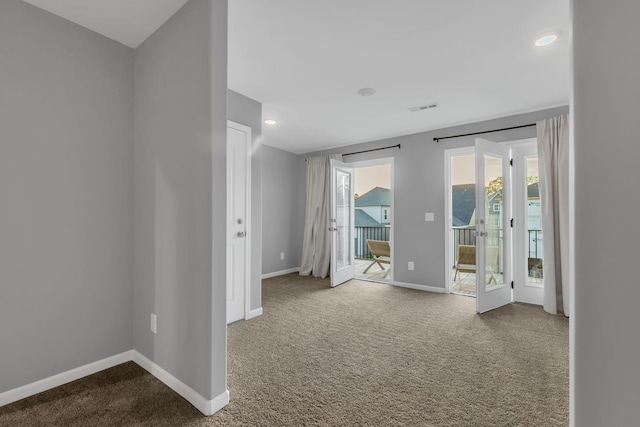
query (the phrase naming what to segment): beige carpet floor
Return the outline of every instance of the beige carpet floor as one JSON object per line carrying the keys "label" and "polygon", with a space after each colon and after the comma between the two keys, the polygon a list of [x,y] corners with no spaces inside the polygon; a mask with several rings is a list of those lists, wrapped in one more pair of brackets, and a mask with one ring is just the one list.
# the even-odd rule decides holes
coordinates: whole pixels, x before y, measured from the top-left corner
{"label": "beige carpet floor", "polygon": [[475,314],[475,299],[467,297],[429,293],[370,282],[352,281],[332,290],[325,279],[303,278],[293,274],[263,281],[263,316],[228,326],[228,383],[232,402],[212,417],[202,417],[197,410],[137,365],[128,363],[0,408],[0,426],[441,426],[568,426],[568,320],[546,314],[538,307],[515,304],[481,315]]}

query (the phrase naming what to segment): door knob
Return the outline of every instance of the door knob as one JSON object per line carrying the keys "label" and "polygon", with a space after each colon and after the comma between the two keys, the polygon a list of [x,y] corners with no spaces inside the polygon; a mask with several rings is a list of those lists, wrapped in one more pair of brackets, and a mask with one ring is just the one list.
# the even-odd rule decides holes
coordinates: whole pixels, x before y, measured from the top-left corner
{"label": "door knob", "polygon": [[247,236],[245,235],[247,234],[243,231],[241,231],[237,233],[237,236],[242,238],[243,237]]}

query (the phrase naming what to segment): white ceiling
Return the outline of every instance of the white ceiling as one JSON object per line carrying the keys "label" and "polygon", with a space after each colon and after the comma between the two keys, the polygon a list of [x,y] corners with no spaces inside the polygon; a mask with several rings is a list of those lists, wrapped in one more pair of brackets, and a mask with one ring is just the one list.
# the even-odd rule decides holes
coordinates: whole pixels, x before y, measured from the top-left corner
{"label": "white ceiling", "polygon": [[161,26],[183,6],[189,0],[22,0],[48,11],[135,49],[140,44]]}
{"label": "white ceiling", "polygon": [[[264,143],[295,153],[303,153],[320,149],[419,132],[562,105],[569,104],[569,0],[514,1],[510,0],[304,0],[229,0],[229,88],[262,102],[264,117],[279,120],[276,126],[263,126]],[[135,48],[188,0],[24,0]],[[561,30],[563,34],[558,43],[548,48],[536,48],[533,44],[537,36],[548,30]],[[439,108],[413,113],[406,109],[438,101]],[[378,92],[372,97],[361,97],[356,92],[363,87],[374,87]]]}
{"label": "white ceiling", "polygon": [[[229,5],[229,87],[263,103],[263,116],[280,121],[276,127],[263,126],[264,143],[296,153],[407,134],[562,105],[569,104],[569,0],[514,1],[510,0],[322,0],[310,1],[288,0],[230,0]],[[556,45],[544,49],[533,46],[537,35],[553,28],[564,33]],[[438,101],[440,107],[410,114],[407,108]],[[370,97],[358,96],[357,91],[364,87],[374,87],[378,93]]]}

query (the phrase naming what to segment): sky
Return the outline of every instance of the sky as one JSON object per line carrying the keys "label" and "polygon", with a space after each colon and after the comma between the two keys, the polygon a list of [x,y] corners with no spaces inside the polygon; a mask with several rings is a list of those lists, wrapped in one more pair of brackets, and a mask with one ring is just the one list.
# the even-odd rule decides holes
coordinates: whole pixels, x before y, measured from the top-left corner
{"label": "sky", "polygon": [[370,190],[376,187],[380,187],[390,189],[390,165],[381,165],[379,166],[375,166],[355,168],[355,193],[361,196]]}
{"label": "sky", "polygon": [[[471,184],[475,182],[475,154],[469,154],[452,157],[451,172],[452,178],[451,176],[452,185]],[[487,182],[500,175],[500,162],[488,162],[486,178]],[[527,159],[527,176],[538,176],[538,168],[537,157]]]}
{"label": "sky", "polygon": [[[361,196],[370,190],[376,187],[390,188],[390,165],[381,165],[379,166],[361,167],[355,169],[355,193]],[[452,185],[469,184],[475,182],[475,154],[470,154],[452,157],[452,165],[451,169],[452,175]],[[527,176],[534,176],[538,175],[538,170],[537,159],[533,158],[527,160]],[[499,175],[499,165],[495,170],[490,170],[486,179],[490,180]]]}

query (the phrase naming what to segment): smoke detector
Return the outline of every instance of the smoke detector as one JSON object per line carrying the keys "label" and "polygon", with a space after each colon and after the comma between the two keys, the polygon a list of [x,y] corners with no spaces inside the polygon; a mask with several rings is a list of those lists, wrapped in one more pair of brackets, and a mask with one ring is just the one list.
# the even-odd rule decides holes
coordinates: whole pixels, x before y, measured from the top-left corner
{"label": "smoke detector", "polygon": [[377,91],[373,88],[363,88],[358,91],[358,94],[364,97],[368,97],[374,95],[376,92]]}

